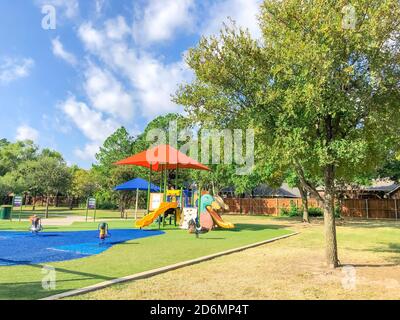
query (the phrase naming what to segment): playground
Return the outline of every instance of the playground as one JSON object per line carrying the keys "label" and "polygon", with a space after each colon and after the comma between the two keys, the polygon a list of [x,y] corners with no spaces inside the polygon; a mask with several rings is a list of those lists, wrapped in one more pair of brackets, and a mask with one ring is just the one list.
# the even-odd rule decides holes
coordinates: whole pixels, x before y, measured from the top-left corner
{"label": "playground", "polygon": [[[0,299],[42,299],[55,296],[70,299],[173,299],[177,297],[192,299],[316,299],[359,299],[379,298],[398,299],[400,295],[398,252],[399,224],[394,222],[366,221],[338,221],[338,242],[343,255],[342,268],[328,271],[323,263],[323,228],[321,219],[315,218],[309,225],[296,218],[230,215],[229,208],[218,195],[214,195],[195,182],[187,186],[177,184],[179,171],[184,169],[209,171],[207,167],[194,161],[168,145],[152,148],[149,153],[163,156],[149,161],[147,151],[119,161],[115,165],[141,166],[148,169],[148,180],[137,178],[114,187],[117,192],[136,192],[136,200],[139,191],[146,192],[146,208],[138,208],[137,201],[133,211],[121,217],[120,211],[97,210],[95,198],[89,197],[86,208],[72,211],[61,208],[51,210],[47,220],[39,207],[36,215],[29,217],[32,212],[17,206],[9,220],[0,220]],[[357,272],[357,290],[346,289],[343,280],[347,260],[352,263],[352,272]],[[55,288],[48,290],[42,283],[48,265],[56,271]],[[113,284],[123,278],[133,278],[140,274],[141,278],[122,284]],[[162,179],[157,186],[153,180],[154,171],[161,174]],[[176,170],[175,181],[168,181],[168,170]],[[90,292],[84,289],[94,287]]]}
{"label": "playground", "polygon": [[[39,299],[103,282],[195,259],[292,234],[291,230],[281,226],[252,223],[246,223],[245,219],[233,223],[224,215],[229,209],[220,197],[213,196],[199,185],[193,183],[190,187],[178,186],[178,170],[211,170],[168,145],[161,145],[115,163],[115,165],[134,165],[149,168],[149,180],[135,179],[115,187],[116,191],[146,191],[147,195],[146,209],[139,212],[137,202],[134,215],[117,218],[114,212],[97,211],[95,197],[88,198],[86,209],[77,212],[73,215],[64,215],[61,210],[49,215],[49,219],[43,219],[43,215],[36,214],[27,219],[27,212],[17,205],[16,214],[10,213],[10,221],[0,220],[0,299]],[[42,285],[43,268],[46,264],[56,269],[56,290],[47,291]],[[153,185],[152,173],[162,172],[161,186]],[[175,184],[168,180],[168,170],[175,170]],[[149,161],[149,153],[158,157]]]}

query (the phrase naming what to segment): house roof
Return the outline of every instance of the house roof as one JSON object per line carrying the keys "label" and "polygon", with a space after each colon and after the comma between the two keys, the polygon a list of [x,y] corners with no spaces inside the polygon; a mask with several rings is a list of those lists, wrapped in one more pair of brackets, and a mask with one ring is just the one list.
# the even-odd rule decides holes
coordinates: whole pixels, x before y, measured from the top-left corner
{"label": "house roof", "polygon": [[375,192],[380,192],[389,193],[389,194],[395,191],[400,188],[400,185],[392,182],[391,183],[385,184],[374,184],[374,185],[362,188],[364,191]]}
{"label": "house roof", "polygon": [[[273,188],[269,186],[266,184],[261,184],[255,188],[253,189],[252,194],[253,196],[258,197],[271,197],[294,198],[299,198],[301,197],[300,192],[297,188],[292,188],[287,185],[289,184],[284,183],[281,187],[277,188]],[[228,187],[221,190],[223,193],[234,193],[236,189],[232,186]],[[247,197],[251,195],[251,193],[246,193]]]}

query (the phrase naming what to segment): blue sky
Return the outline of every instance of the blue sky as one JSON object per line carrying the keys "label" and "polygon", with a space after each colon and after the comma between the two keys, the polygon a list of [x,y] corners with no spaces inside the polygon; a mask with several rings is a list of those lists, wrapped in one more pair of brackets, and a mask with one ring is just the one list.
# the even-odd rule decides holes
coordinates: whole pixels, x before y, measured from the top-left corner
{"label": "blue sky", "polygon": [[[170,99],[178,84],[192,79],[192,73],[184,63],[183,56],[188,48],[195,46],[201,35],[208,35],[217,33],[223,21],[230,17],[243,27],[248,28],[254,36],[259,36],[256,16],[260,0],[49,0],[0,0],[0,110],[1,114],[0,137],[11,141],[31,139],[42,147],[49,147],[60,151],[69,163],[88,168],[94,160],[94,155],[106,137],[123,124],[134,135],[140,132],[152,118],[168,112],[182,112],[182,108],[172,103]],[[46,30],[42,28],[42,21],[45,16],[42,12],[43,5],[52,5],[56,13],[56,30]]]}

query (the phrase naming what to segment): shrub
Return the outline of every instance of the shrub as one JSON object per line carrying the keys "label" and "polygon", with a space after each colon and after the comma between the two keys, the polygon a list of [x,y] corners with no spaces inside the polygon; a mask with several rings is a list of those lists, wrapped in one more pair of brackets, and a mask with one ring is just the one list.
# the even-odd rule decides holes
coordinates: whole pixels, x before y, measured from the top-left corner
{"label": "shrub", "polygon": [[299,208],[298,209],[296,205],[292,200],[290,203],[290,208],[288,209],[286,208],[282,208],[280,212],[280,215],[283,216],[293,217],[302,216],[303,212],[303,210]]}
{"label": "shrub", "polygon": [[312,217],[323,217],[323,210],[321,208],[315,207],[310,207],[308,211],[309,211],[309,216]]}

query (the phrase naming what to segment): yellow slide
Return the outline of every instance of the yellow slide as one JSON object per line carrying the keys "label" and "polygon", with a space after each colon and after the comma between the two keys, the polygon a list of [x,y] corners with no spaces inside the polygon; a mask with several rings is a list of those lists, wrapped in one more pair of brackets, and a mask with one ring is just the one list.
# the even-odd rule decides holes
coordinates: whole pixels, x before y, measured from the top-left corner
{"label": "yellow slide", "polygon": [[162,202],[158,208],[158,209],[152,212],[145,216],[141,219],[137,221],[136,220],[135,226],[139,228],[142,228],[147,226],[153,223],[157,218],[168,210],[171,209],[176,209],[179,203],[175,202]]}
{"label": "yellow slide", "polygon": [[230,223],[231,222],[226,222],[213,210],[211,206],[207,206],[207,208],[206,208],[208,212],[211,216],[215,224],[216,224],[220,227],[226,229],[231,229],[235,228],[234,224]]}

